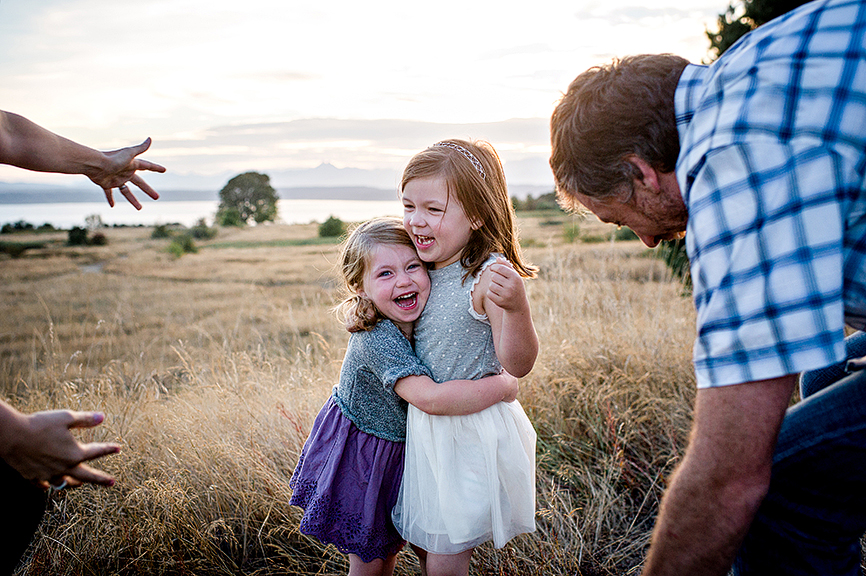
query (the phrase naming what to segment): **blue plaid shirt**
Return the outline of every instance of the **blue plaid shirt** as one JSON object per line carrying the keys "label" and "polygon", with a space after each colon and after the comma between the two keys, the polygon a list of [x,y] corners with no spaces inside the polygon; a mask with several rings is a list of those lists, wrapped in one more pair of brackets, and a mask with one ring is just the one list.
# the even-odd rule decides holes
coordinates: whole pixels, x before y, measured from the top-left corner
{"label": "blue plaid shirt", "polygon": [[866,195],[863,188],[866,165],[866,0],[819,0],[804,6],[746,35],[710,67],[688,65],[677,86],[675,104],[681,148],[675,172],[689,213],[686,241],[691,267],[697,313],[697,335],[694,358],[698,387],[705,388],[772,378],[828,365],[845,359],[844,324],[866,329]]}

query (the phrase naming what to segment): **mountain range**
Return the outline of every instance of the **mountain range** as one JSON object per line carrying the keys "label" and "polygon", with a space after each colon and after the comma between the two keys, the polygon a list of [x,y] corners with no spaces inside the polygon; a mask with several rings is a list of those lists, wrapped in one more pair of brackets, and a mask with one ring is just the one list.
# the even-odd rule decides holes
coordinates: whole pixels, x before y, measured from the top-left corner
{"label": "mountain range", "polygon": [[[338,168],[329,164],[322,164],[312,169],[266,171],[279,197],[285,199],[387,200],[396,199],[399,175],[390,170],[370,170],[354,168]],[[80,177],[71,177],[68,185],[19,182],[0,182],[0,204],[79,202],[101,202],[105,200],[102,190]],[[199,201],[218,200],[219,191],[235,173],[227,173],[209,176],[176,174],[144,174],[145,180],[160,193],[161,198],[166,201]],[[513,170],[509,170],[509,194],[520,198],[545,194],[553,190],[552,176],[548,182],[510,184]],[[538,175],[538,170],[521,170],[519,165],[508,166],[524,176],[534,173]],[[130,186],[139,195],[143,193]],[[532,180],[544,180],[536,176]]]}

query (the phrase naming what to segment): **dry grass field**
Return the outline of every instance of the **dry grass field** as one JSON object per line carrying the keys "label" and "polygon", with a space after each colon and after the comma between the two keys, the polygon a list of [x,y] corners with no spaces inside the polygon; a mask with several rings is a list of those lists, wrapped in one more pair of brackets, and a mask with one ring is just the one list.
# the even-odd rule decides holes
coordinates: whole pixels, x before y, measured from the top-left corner
{"label": "dry grass field", "polygon": [[[175,259],[165,250],[169,240],[153,240],[147,228],[107,229],[108,246],[79,248],[57,246],[27,251],[21,258],[0,260],[0,392],[22,411],[61,408],[104,411],[105,424],[80,434],[84,439],[118,441],[124,450],[98,463],[119,479],[112,489],[85,487],[53,494],[42,527],[19,573],[30,575],[199,575],[342,574],[348,568],[342,554],[298,533],[299,510],[289,506],[288,480],[314,416],[336,382],[348,335],[328,311],[335,302],[336,243],[316,242],[317,225],[221,229],[215,239],[197,243],[200,251]],[[538,432],[537,532],[517,538],[501,551],[483,545],[472,559],[474,575],[618,575],[638,573],[666,475],[684,450],[694,390],[690,359],[695,314],[681,287],[638,241],[566,242],[562,234],[578,217],[551,215],[519,218],[526,255],[542,272],[527,285],[542,349],[534,369],[521,383],[520,399]],[[404,551],[399,560],[397,574],[417,574],[412,554]],[[602,224],[580,221],[582,236],[611,234]]]}

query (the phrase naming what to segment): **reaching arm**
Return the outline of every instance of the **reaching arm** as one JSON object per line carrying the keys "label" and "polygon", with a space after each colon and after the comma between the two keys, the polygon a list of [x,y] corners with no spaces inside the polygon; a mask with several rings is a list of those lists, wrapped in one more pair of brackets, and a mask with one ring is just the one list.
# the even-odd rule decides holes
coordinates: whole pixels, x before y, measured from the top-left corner
{"label": "reaching arm", "polygon": [[538,339],[531,316],[530,308],[523,280],[506,260],[501,259],[484,270],[472,299],[479,298],[482,305],[475,308],[482,308],[487,315],[491,325],[497,357],[505,370],[521,378],[530,372],[537,357],[539,347]]}
{"label": "reaching arm", "polygon": [[95,443],[81,444],[71,433],[70,429],[97,426],[104,420],[100,413],[59,410],[39,412],[31,414],[22,414],[4,402],[0,401],[0,457],[27,479],[36,482],[47,489],[49,483],[58,484],[66,479],[73,485],[88,483],[111,485],[115,482],[112,477],[83,463],[120,451],[120,446],[110,443]]}
{"label": "reaching arm", "polygon": [[515,400],[518,389],[518,379],[504,371],[498,375],[490,376],[476,380],[454,380],[438,384],[427,376],[410,376],[399,379],[395,385],[395,392],[402,398],[426,413],[436,415],[464,415],[479,412],[501,401],[509,402]]}
{"label": "reaching arm", "polygon": [[726,575],[769,486],[773,454],[780,426],[796,382],[795,374],[780,378],[731,386],[698,390],[694,422],[689,446],[664,497],[643,572],[643,576],[676,575],[687,574],[697,576]]}
{"label": "reaching arm", "polygon": [[114,207],[113,189],[118,188],[125,198],[137,209],[141,209],[141,205],[125,184],[131,182],[153,199],[158,199],[158,194],[136,173],[140,170],[166,172],[164,167],[136,157],[148,149],[151,142],[149,138],[139,145],[106,152],[101,152],[74,142],[51,132],[17,114],[0,111],[0,163],[7,164],[34,171],[84,175],[103,189],[110,206]]}

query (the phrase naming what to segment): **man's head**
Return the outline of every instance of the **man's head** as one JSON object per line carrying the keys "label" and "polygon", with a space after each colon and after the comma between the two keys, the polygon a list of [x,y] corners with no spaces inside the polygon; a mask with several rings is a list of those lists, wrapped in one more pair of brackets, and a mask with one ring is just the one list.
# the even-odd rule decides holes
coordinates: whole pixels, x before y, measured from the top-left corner
{"label": "man's head", "polygon": [[[551,118],[552,155],[550,161],[554,173],[559,200],[565,207],[574,208],[580,204],[596,212],[594,206],[624,206],[642,199],[633,197],[639,192],[665,192],[664,205],[683,214],[671,214],[670,222],[684,217],[685,210],[671,194],[673,188],[679,194],[673,174],[679,152],[679,144],[674,107],[674,95],[679,78],[688,61],[675,55],[638,55],[616,60],[609,64],[592,68],[575,79],[557,106]],[[647,244],[669,236],[668,225],[663,232],[647,229],[641,237]],[[641,210],[646,201],[634,205],[635,210]],[[629,225],[610,216],[607,220]]]}

